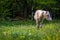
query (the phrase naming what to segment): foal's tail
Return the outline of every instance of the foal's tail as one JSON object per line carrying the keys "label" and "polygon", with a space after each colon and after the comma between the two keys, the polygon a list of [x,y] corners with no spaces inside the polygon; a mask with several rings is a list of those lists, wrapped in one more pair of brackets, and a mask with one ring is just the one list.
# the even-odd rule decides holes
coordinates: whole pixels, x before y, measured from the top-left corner
{"label": "foal's tail", "polygon": [[39,14],[36,10],[34,17],[35,21],[36,20],[39,18]]}

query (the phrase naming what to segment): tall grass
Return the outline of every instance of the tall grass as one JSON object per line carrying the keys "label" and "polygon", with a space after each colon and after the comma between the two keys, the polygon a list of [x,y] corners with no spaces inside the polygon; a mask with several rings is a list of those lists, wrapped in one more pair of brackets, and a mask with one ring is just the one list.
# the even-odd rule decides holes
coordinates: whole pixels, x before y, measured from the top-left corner
{"label": "tall grass", "polygon": [[30,20],[25,21],[21,20],[23,21],[1,21],[0,24],[0,40],[60,40],[60,20],[54,20],[50,22],[46,21],[44,21],[43,27],[38,30],[37,29],[35,25],[35,22]]}

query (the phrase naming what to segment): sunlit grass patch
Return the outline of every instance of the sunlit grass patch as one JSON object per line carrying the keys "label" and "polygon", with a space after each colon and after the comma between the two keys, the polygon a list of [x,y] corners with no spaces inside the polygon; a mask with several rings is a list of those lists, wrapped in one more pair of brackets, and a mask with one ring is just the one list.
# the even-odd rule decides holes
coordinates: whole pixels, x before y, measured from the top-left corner
{"label": "sunlit grass patch", "polygon": [[60,40],[60,21],[58,20],[59,21],[54,20],[50,22],[47,22],[47,21],[43,23],[43,27],[38,30],[37,29],[34,21],[29,21],[31,20],[27,21],[1,21],[0,26],[0,40]]}

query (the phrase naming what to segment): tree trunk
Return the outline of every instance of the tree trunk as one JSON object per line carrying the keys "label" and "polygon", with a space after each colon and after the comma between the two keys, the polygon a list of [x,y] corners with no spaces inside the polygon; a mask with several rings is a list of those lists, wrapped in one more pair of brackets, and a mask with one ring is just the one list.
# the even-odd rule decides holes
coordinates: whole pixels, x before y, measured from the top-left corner
{"label": "tree trunk", "polygon": [[28,16],[27,11],[27,7],[28,9],[27,4],[27,2],[25,0],[23,8],[23,13],[24,19],[27,19]]}
{"label": "tree trunk", "polygon": [[26,8],[25,6],[23,15],[26,20],[27,18],[27,6]]}

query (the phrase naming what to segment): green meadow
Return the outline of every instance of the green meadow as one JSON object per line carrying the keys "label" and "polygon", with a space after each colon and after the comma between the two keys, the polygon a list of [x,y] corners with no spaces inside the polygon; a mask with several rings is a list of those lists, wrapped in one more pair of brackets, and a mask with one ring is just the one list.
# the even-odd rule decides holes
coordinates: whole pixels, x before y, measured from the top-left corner
{"label": "green meadow", "polygon": [[50,22],[45,20],[43,24],[43,27],[38,30],[36,27],[35,21],[27,20],[28,21],[22,20],[18,20],[20,21],[0,21],[0,40],[60,40],[60,20],[54,20],[50,21]]}

